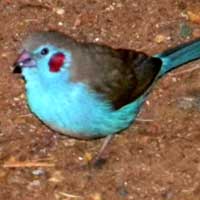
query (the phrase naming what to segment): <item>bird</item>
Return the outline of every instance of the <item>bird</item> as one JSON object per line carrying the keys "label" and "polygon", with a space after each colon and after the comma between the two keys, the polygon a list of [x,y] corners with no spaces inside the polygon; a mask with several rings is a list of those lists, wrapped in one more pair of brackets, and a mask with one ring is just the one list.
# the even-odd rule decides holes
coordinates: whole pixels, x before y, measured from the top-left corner
{"label": "bird", "polygon": [[189,62],[200,58],[200,39],[186,43],[152,56],[146,54],[146,53],[130,49],[115,49],[104,44],[100,44],[85,42],[79,42],[73,38],[61,32],[55,31],[40,31],[29,34],[22,43],[21,51],[14,65],[13,73],[20,73],[25,80],[25,84],[27,103],[32,113],[38,117],[42,122],[55,131],[73,137],[83,139],[107,138],[102,150],[114,135],[122,132],[130,126],[135,120],[140,109],[156,82],[170,71],[184,65]]}

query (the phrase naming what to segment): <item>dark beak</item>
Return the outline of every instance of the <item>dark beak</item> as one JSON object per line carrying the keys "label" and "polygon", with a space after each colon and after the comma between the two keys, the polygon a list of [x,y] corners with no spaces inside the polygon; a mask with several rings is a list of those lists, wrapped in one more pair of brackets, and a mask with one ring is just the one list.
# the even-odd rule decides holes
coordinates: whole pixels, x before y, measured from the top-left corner
{"label": "dark beak", "polygon": [[14,67],[13,73],[22,73],[22,69],[21,68],[18,64],[19,63],[14,63],[13,67]]}
{"label": "dark beak", "polygon": [[13,66],[14,68],[13,73],[20,73],[22,72],[22,68],[26,68],[25,67],[29,68],[34,67],[36,66],[36,62],[35,61],[32,57],[30,53],[28,51],[24,50],[20,55],[16,61]]}

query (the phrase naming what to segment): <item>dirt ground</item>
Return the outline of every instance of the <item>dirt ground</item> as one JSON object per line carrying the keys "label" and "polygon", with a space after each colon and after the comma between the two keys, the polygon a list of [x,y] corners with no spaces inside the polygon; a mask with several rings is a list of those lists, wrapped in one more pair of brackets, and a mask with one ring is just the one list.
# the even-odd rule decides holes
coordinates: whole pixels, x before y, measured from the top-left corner
{"label": "dirt ground", "polygon": [[181,200],[200,200],[200,194],[200,89],[200,70],[196,69],[200,65],[200,61],[193,62],[169,74],[158,83],[140,112],[137,122],[121,134],[115,137],[108,149],[106,162],[102,165],[95,168],[87,164],[90,158],[96,154],[101,146],[102,140],[82,141],[66,137],[52,131],[31,114],[26,104],[24,85],[20,77],[13,74],[11,67],[17,56],[17,52],[24,36],[33,31],[53,29],[62,31],[78,40],[102,43],[115,47],[134,49],[147,52],[152,55],[168,48],[200,36],[200,2],[196,0],[79,0],[58,0],[54,1],[42,0],[0,0],[0,7],[0,94],[0,200],[69,200],[73,199],[82,200]]}

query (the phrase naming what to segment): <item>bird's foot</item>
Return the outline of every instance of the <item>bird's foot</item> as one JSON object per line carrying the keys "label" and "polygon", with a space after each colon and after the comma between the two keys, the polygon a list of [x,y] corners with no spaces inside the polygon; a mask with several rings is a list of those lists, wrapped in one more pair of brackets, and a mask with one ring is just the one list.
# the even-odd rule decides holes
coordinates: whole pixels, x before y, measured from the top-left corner
{"label": "bird's foot", "polygon": [[105,150],[106,150],[112,139],[113,139],[114,135],[108,135],[104,140],[102,145],[98,153],[90,162],[91,165],[96,168],[101,168],[106,162],[108,155],[107,155]]}

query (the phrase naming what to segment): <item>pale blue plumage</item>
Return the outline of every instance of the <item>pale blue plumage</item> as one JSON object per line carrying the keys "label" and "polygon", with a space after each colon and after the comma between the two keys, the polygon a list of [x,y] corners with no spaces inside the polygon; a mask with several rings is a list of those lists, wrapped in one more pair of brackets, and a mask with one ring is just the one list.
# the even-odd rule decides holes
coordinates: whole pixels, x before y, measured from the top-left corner
{"label": "pale blue plumage", "polygon": [[[26,81],[26,88],[28,104],[32,112],[39,117],[42,121],[53,129],[60,132],[74,137],[85,138],[92,138],[101,137],[113,134],[127,128],[132,123],[133,123],[141,106],[145,100],[154,83],[139,97],[135,101],[124,106],[119,109],[114,109],[111,103],[103,98],[100,94],[90,90],[86,83],[78,82],[71,82],[70,66],[73,61],[73,56],[69,51],[55,47],[50,44],[45,44],[36,49],[31,53],[36,62],[37,67],[31,69],[23,66],[22,73]],[[154,56],[162,60],[162,67],[154,82],[159,78],[166,74],[169,71],[183,64],[200,57],[200,41],[192,43]],[[48,63],[53,54],[59,51],[65,54],[66,60],[61,70],[56,74],[49,73],[49,67]],[[45,57],[43,57],[39,54],[44,47],[48,47],[50,53]]]}
{"label": "pale blue plumage", "polygon": [[[45,84],[40,85],[39,77],[34,77],[34,80],[30,81],[27,81],[26,86],[28,103],[32,112],[36,114],[41,120],[52,128],[60,132],[71,135],[75,137],[87,138],[92,137],[102,137],[119,131],[128,127],[132,123],[138,112],[140,105],[143,101],[143,96],[136,101],[116,111],[112,107],[110,103],[103,101],[100,95],[98,95],[89,90],[85,84],[79,83],[69,83],[66,79],[60,78],[52,85],[52,79],[50,85],[46,79]],[[27,76],[25,69],[24,75]],[[30,78],[33,77],[32,73]]]}
{"label": "pale blue plumage", "polygon": [[70,67],[71,59],[71,54],[65,50],[61,50],[66,55],[67,59],[62,71],[56,74],[57,77],[53,74],[49,72],[48,61],[53,54],[59,50],[49,44],[48,47],[51,53],[44,59],[38,54],[44,46],[42,46],[34,51],[33,54],[35,55],[38,68],[31,69],[27,68],[23,68],[22,73],[26,80],[27,101],[31,111],[37,115],[43,122],[55,130],[74,137],[85,138],[90,138],[101,137],[118,132],[128,127],[134,120],[139,110],[140,105],[145,101],[143,96],[136,101],[128,105],[127,105],[116,111],[113,109],[111,104],[103,99],[100,94],[97,94],[92,91],[83,83],[74,83],[70,82],[70,74],[66,73],[68,68]]}

